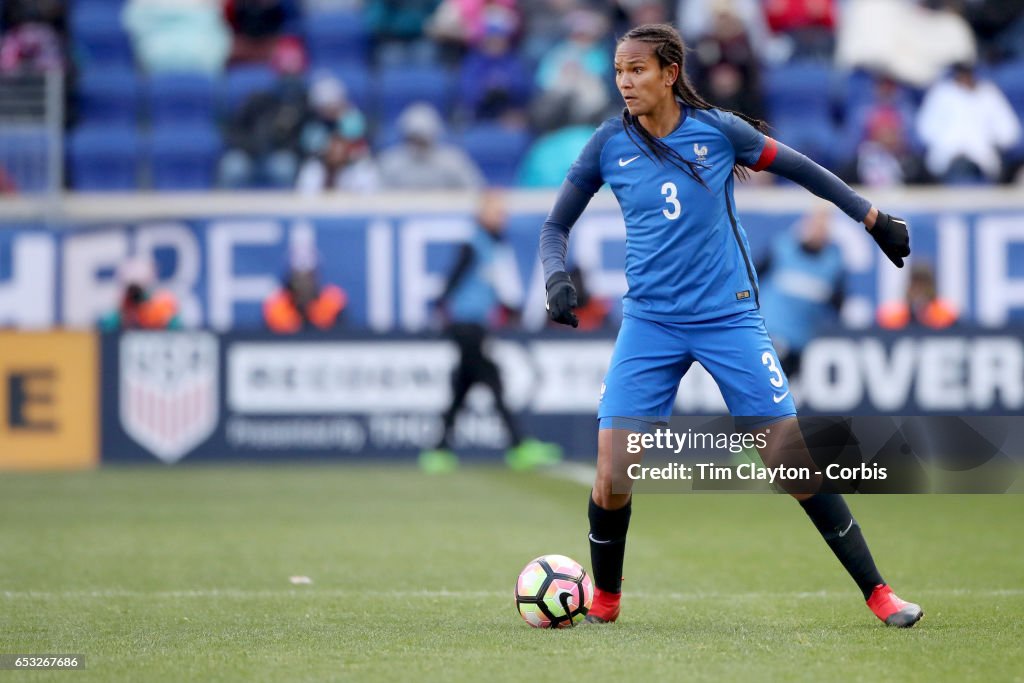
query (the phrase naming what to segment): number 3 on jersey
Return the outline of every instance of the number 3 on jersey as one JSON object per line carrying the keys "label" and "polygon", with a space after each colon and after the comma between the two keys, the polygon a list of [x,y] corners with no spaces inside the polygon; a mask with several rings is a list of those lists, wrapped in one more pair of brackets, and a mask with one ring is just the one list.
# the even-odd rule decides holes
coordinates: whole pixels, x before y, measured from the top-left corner
{"label": "number 3 on jersey", "polygon": [[681,206],[677,196],[677,188],[674,182],[665,182],[661,188],[662,195],[665,196],[665,202],[671,206],[671,209],[667,208],[663,209],[663,213],[666,218],[672,220],[678,219],[681,214]]}

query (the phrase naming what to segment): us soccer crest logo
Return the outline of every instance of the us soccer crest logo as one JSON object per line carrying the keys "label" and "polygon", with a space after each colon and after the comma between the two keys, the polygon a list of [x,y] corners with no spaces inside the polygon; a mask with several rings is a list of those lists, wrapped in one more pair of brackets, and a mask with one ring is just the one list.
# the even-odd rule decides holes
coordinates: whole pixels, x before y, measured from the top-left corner
{"label": "us soccer crest logo", "polygon": [[166,463],[175,463],[212,435],[217,425],[219,414],[218,387],[218,340],[210,333],[166,333],[136,332],[124,334],[120,342],[120,366],[119,407],[121,423],[127,435]]}

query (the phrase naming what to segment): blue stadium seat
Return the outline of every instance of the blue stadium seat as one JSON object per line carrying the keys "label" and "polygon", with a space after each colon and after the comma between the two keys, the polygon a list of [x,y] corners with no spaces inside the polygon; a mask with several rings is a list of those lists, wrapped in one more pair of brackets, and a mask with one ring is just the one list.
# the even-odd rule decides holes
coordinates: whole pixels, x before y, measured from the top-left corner
{"label": "blue stadium seat", "polygon": [[370,32],[362,12],[308,12],[304,19],[304,30],[307,49],[313,63],[325,67],[335,64],[354,64],[367,68],[370,61]]}
{"label": "blue stadium seat", "polygon": [[0,128],[0,167],[14,184],[19,193],[41,192],[47,189],[49,178],[49,142],[48,131],[45,126],[30,124],[23,125],[6,124]]}
{"label": "blue stadium seat", "polygon": [[154,124],[194,122],[211,122],[217,117],[214,97],[215,84],[213,79],[203,74],[195,73],[174,73],[170,74],[155,75],[150,79],[148,90],[149,113]]}
{"label": "blue stadium seat", "polygon": [[267,65],[242,65],[230,69],[227,73],[224,84],[224,98],[223,105],[225,114],[230,114],[236,111],[252,94],[273,90],[278,80],[278,74]]}
{"label": "blue stadium seat", "polygon": [[118,67],[112,68],[94,68],[83,73],[77,85],[76,95],[77,113],[83,123],[135,124],[138,116],[141,82],[135,71]]}
{"label": "blue stadium seat", "polygon": [[994,83],[1001,89],[1020,118],[1024,119],[1024,60],[1018,60],[1004,63],[993,69],[991,76]]}
{"label": "blue stadium seat", "polygon": [[527,131],[520,129],[511,129],[495,124],[481,124],[469,128],[460,137],[460,144],[479,167],[490,185],[507,187],[515,184],[519,164],[531,141]]}
{"label": "blue stadium seat", "polygon": [[216,127],[210,123],[195,123],[182,125],[165,125],[154,129],[148,149],[152,172],[153,188],[159,191],[208,190],[214,187],[217,163],[222,150],[222,142],[220,134]]}
{"label": "blue stadium seat", "polygon": [[120,4],[107,0],[103,2],[89,2],[78,0],[70,13],[70,31],[77,60],[85,67],[117,65],[128,68],[134,66],[134,56],[129,37],[122,27]]}
{"label": "blue stadium seat", "polygon": [[407,106],[418,101],[427,102],[436,107],[443,118],[447,118],[452,109],[453,89],[453,76],[438,66],[415,66],[409,65],[383,69],[379,74],[377,80],[377,114],[382,123],[388,124],[395,121]]}
{"label": "blue stadium seat", "polygon": [[769,122],[775,124],[775,119],[803,116],[830,116],[830,97],[833,75],[831,70],[827,65],[814,62],[798,62],[777,66],[764,71],[763,88],[769,115]]}
{"label": "blue stadium seat", "polygon": [[843,151],[840,144],[841,136],[827,115],[809,115],[805,116],[789,116],[772,121],[773,128],[770,132],[773,137],[793,148],[825,167],[836,170],[836,164],[842,162],[841,156]]}
{"label": "blue stadium seat", "polygon": [[139,135],[134,127],[97,124],[80,128],[68,136],[67,145],[68,168],[72,188],[81,191],[103,191],[132,190],[137,188],[141,145]]}

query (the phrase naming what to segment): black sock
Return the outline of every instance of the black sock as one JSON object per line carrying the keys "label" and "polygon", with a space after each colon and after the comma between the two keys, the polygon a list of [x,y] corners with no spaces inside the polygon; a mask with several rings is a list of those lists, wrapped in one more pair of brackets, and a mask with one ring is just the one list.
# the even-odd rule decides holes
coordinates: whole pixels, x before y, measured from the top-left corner
{"label": "black sock", "polygon": [[589,535],[594,584],[603,591],[617,593],[621,592],[622,572],[626,538],[631,512],[631,501],[624,507],[617,510],[609,510],[599,507],[590,496],[588,512],[591,530]]}
{"label": "black sock", "polygon": [[837,494],[818,494],[800,502],[803,508],[836,556],[864,594],[865,600],[869,598],[875,586],[885,583],[878,571],[859,526],[841,495]]}

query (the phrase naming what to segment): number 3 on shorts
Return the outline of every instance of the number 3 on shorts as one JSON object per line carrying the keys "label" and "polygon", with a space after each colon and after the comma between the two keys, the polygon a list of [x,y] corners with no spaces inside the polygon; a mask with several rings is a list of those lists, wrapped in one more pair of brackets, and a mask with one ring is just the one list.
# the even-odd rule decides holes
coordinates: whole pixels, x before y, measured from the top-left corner
{"label": "number 3 on shorts", "polygon": [[665,198],[665,202],[669,204],[672,208],[663,209],[663,215],[668,219],[673,220],[678,219],[681,214],[681,206],[677,196],[677,186],[672,182],[667,182],[662,185],[661,192]]}
{"label": "number 3 on shorts", "polygon": [[763,365],[767,366],[769,371],[773,376],[769,379],[770,383],[773,387],[780,388],[784,385],[784,380],[780,369],[776,364],[773,354],[767,351],[762,354],[761,361]]}

